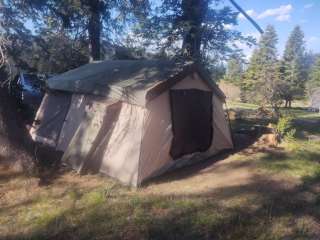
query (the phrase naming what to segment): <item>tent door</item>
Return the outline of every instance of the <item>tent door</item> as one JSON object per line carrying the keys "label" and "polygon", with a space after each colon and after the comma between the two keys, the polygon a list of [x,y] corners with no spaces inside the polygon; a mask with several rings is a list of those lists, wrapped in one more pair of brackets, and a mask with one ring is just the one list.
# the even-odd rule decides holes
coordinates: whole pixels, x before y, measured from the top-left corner
{"label": "tent door", "polygon": [[184,155],[196,152],[204,152],[210,147],[212,140],[213,133],[212,122],[212,92],[195,89],[176,89],[170,91],[171,116],[172,122],[173,139],[171,145],[170,154],[174,159],[178,159]]}

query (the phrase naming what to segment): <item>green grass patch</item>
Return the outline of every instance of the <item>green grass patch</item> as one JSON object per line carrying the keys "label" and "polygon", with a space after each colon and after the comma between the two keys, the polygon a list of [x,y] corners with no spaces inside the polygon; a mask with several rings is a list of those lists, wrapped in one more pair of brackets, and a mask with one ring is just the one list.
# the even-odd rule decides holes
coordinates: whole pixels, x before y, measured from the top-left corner
{"label": "green grass patch", "polygon": [[106,198],[105,193],[103,189],[98,189],[87,193],[82,196],[80,200],[82,204],[87,205],[100,205],[106,202]]}
{"label": "green grass patch", "polygon": [[285,150],[267,152],[262,154],[262,155],[259,159],[259,166],[264,169],[272,172],[299,178],[307,178],[314,177],[318,175],[320,171],[320,146],[319,142],[310,141],[306,140],[293,140],[295,141],[285,142],[280,146]]}

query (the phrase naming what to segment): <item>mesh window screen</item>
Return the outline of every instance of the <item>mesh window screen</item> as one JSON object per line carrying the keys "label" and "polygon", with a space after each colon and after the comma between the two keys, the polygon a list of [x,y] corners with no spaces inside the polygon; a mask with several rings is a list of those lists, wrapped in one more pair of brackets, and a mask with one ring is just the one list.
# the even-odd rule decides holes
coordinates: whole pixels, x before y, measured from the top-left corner
{"label": "mesh window screen", "polygon": [[213,133],[212,122],[212,92],[195,89],[184,89],[182,90],[170,90],[170,98],[172,122],[173,139],[171,146],[170,153],[173,159],[177,159],[186,154],[189,154],[195,152],[204,152],[210,147],[212,140]]}

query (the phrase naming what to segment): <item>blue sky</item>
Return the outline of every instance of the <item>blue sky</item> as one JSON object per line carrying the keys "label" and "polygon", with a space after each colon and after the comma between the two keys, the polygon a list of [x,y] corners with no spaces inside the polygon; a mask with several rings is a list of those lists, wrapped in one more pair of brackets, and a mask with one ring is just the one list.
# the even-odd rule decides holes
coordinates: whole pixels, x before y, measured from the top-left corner
{"label": "blue sky", "polygon": [[[305,34],[306,47],[314,52],[320,52],[320,0],[270,0],[266,1],[262,0],[237,0],[237,2],[251,17],[257,21],[262,28],[265,28],[268,24],[272,24],[275,27],[279,37],[279,42],[278,47],[280,56],[282,53],[288,36],[292,30],[296,25],[300,25]],[[239,24],[236,28],[245,34],[252,35],[258,38],[259,34],[255,29],[243,16],[239,16]],[[251,55],[252,49],[243,46],[244,51],[247,55]],[[226,4],[228,4],[229,0],[226,0]]]}

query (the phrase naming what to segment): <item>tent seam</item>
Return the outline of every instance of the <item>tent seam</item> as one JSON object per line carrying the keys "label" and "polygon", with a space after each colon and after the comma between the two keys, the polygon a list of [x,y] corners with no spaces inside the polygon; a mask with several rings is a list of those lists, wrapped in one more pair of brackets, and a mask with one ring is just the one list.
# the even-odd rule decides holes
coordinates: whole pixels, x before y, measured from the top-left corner
{"label": "tent seam", "polygon": [[140,144],[139,151],[138,166],[137,181],[136,187],[140,186],[141,182],[140,184],[140,173],[141,159],[141,155],[142,141],[144,134],[143,126],[145,125],[144,122],[145,124],[146,112],[146,108],[144,108],[144,114],[143,123],[141,127],[141,133]]}

